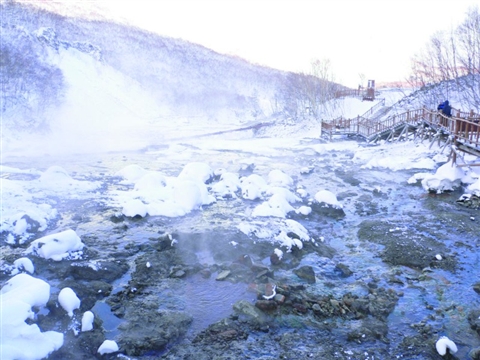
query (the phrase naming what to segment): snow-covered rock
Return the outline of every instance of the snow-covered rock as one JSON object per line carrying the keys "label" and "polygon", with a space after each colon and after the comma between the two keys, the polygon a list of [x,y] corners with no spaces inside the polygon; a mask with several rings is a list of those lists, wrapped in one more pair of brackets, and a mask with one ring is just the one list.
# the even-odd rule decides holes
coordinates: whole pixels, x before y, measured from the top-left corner
{"label": "snow-covered rock", "polygon": [[456,344],[446,336],[441,336],[438,341],[437,339],[436,345],[436,349],[439,355],[443,356],[447,354],[447,349],[453,354],[457,352],[458,350]]}
{"label": "snow-covered rock", "polygon": [[[9,280],[0,291],[0,334],[0,358],[3,359],[39,360],[45,358],[54,351],[59,349],[63,344],[63,333],[52,331],[41,332],[40,328],[36,324],[30,323],[36,318],[31,307],[44,307],[50,296],[50,285],[43,280],[34,278],[27,274],[18,274]],[[27,318],[30,322],[26,323]]]}
{"label": "snow-covered rock", "polygon": [[272,196],[268,200],[257,206],[255,208],[252,213],[252,217],[265,216],[271,216],[280,217],[284,218],[290,212],[295,210],[289,203],[285,198],[285,197],[280,194],[276,194]]}
{"label": "snow-covered rock", "polygon": [[115,176],[118,176],[123,178],[125,183],[134,183],[148,172],[149,171],[145,169],[138,165],[134,164],[125,167],[115,173]]}
{"label": "snow-covered rock", "polygon": [[427,191],[432,192],[441,193],[445,191],[452,191],[460,185],[462,180],[465,176],[465,172],[460,168],[449,163],[445,163],[445,164],[438,168],[435,174],[428,175],[423,178],[422,183],[422,187]]}
{"label": "snow-covered rock", "polygon": [[173,196],[175,204],[182,210],[184,214],[191,212],[192,210],[196,210],[200,209],[202,205],[207,205],[213,203],[216,199],[211,195],[209,194],[206,185],[202,182],[190,180],[181,180],[176,182],[173,189]]}
{"label": "snow-covered rock", "polygon": [[40,257],[57,261],[59,261],[73,254],[72,253],[81,251],[84,246],[79,236],[73,230],[69,229],[62,232],[43,237],[32,242],[25,252],[28,254],[34,254]]}
{"label": "snow-covered rock", "polygon": [[94,315],[91,311],[87,311],[83,314],[81,324],[81,330],[82,332],[91,331],[93,328]]}
{"label": "snow-covered rock", "polygon": [[61,290],[58,296],[58,300],[63,309],[67,312],[70,317],[73,317],[73,311],[80,308],[81,301],[80,300],[72,289],[68,287],[66,287]]}
{"label": "snow-covered rock", "polygon": [[238,174],[233,173],[229,172],[225,172],[220,175],[220,180],[211,186],[211,191],[218,196],[225,197],[233,197],[233,198],[237,197],[236,192],[240,189],[241,183]]}
{"label": "snow-covered rock", "polygon": [[245,199],[252,200],[261,199],[265,190],[267,189],[267,183],[260,175],[256,174],[252,174],[244,178],[243,176],[240,180],[241,184],[242,196]]}
{"label": "snow-covered rock", "polygon": [[189,180],[200,181],[203,183],[209,182],[213,177],[214,173],[210,166],[206,163],[200,162],[187,163],[178,176],[179,179],[185,180]]}
{"label": "snow-covered rock", "polygon": [[97,352],[101,355],[117,352],[119,349],[118,345],[115,341],[111,340],[105,340],[99,347]]}
{"label": "snow-covered rock", "polygon": [[269,171],[268,177],[268,181],[271,186],[276,186],[289,187],[293,185],[293,179],[288,175],[282,171],[277,169],[276,169]]}
{"label": "snow-covered rock", "polygon": [[31,260],[29,258],[23,257],[14,261],[14,265],[18,270],[19,271],[25,271],[31,274],[33,274],[35,269],[33,264]]}
{"label": "snow-covered rock", "polygon": [[134,217],[136,216],[145,217],[147,213],[147,206],[141,200],[137,199],[133,199],[128,201],[124,204],[124,205],[122,209],[122,214],[128,217]]}
{"label": "snow-covered rock", "polygon": [[152,171],[146,173],[135,181],[134,190],[138,192],[154,192],[159,190],[163,188],[167,185],[167,181],[165,176],[159,172],[153,171]]}

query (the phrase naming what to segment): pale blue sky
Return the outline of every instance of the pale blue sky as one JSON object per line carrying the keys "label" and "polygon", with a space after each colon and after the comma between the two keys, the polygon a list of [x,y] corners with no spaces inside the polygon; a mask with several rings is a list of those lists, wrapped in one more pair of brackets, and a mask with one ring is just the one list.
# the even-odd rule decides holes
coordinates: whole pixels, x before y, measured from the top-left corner
{"label": "pale blue sky", "polygon": [[[411,57],[422,48],[437,30],[450,30],[463,20],[468,7],[479,4],[477,0],[94,0],[73,1],[75,7],[84,7],[91,3],[104,10],[104,14],[117,19],[121,18],[139,27],[164,35],[183,39],[203,45],[221,53],[237,55],[252,62],[284,70],[309,72],[312,58],[327,58],[331,61],[336,81],[355,88],[360,80],[359,73],[364,74],[367,79],[374,79],[378,82],[403,80],[408,76]],[[59,1],[72,7],[71,0]]]}

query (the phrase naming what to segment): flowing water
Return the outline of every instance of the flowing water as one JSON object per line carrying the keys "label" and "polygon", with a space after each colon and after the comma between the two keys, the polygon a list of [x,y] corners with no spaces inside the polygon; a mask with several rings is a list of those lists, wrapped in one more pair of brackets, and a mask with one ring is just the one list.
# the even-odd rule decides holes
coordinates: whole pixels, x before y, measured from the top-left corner
{"label": "flowing water", "polygon": [[[176,176],[187,162],[200,161],[209,163],[213,169],[222,168],[238,173],[241,164],[255,164],[253,172],[266,177],[270,170],[280,169],[289,174],[312,195],[320,189],[328,189],[340,196],[346,216],[339,219],[329,217],[298,220],[310,231],[336,251],[332,259],[311,252],[302,259],[300,265],[310,265],[314,270],[318,281],[309,288],[311,294],[340,296],[348,292],[361,296],[368,294],[367,284],[374,282],[379,287],[392,288],[402,295],[388,319],[389,349],[397,349],[405,337],[418,335],[416,324],[422,323],[435,329],[438,335],[447,335],[459,344],[459,356],[464,359],[469,349],[480,345],[478,336],[469,326],[467,318],[469,310],[480,307],[480,296],[472,290],[472,285],[480,280],[480,217],[477,211],[459,207],[455,202],[462,190],[442,196],[427,195],[419,185],[408,185],[406,181],[415,171],[389,171],[362,169],[352,159],[354,154],[351,150],[333,151],[320,156],[306,145],[300,149],[271,149],[267,152],[216,150],[204,151],[192,145],[179,144],[152,148],[146,151],[121,154],[114,153],[54,159],[56,164],[64,166],[70,174],[106,182],[103,192],[83,204],[89,218],[79,223],[74,215],[80,211],[67,201],[58,204],[62,217],[61,226],[75,228],[80,237],[86,235],[99,240],[89,242],[88,246],[108,254],[114,244],[117,249],[132,243],[147,244],[150,238],[161,233],[207,233],[220,229],[234,229],[240,221],[249,221],[248,215],[256,204],[238,199],[223,200],[185,217],[172,219],[153,217],[120,233],[112,231],[112,223],[105,219],[105,214],[94,214],[95,208],[107,201],[108,191],[120,186],[108,176],[130,164],[137,164],[148,169],[161,171],[168,175]],[[192,315],[193,321],[185,338],[191,339],[207,326],[232,314],[232,304],[239,300],[253,301],[256,295],[247,291],[248,284],[215,281],[215,272],[209,279],[196,275],[187,277],[181,286],[165,287],[158,295],[163,308],[181,310]],[[366,241],[359,239],[359,225],[366,220],[391,222],[390,232],[422,238],[430,227],[448,252],[442,256],[452,258],[458,263],[454,270],[435,267],[424,269],[386,263],[380,255],[386,248],[380,241]],[[99,301],[93,309],[103,321],[108,338],[115,338],[121,320],[112,315],[107,304]],[[198,249],[195,254],[199,263],[210,264],[218,262],[207,249]],[[302,283],[292,272],[280,270],[275,275],[292,283]],[[348,277],[339,277],[335,269],[337,263],[345,264],[354,274]],[[130,278],[130,272],[114,283],[114,293],[126,285]],[[14,159],[7,165],[25,168],[32,167],[28,160]],[[35,164],[35,168],[43,170],[53,164],[52,159],[44,158]],[[312,166],[315,172],[301,176],[299,169],[305,166]],[[218,239],[228,244],[231,239]],[[268,264],[268,258],[263,258],[264,263]],[[254,334],[248,340],[254,342]]]}

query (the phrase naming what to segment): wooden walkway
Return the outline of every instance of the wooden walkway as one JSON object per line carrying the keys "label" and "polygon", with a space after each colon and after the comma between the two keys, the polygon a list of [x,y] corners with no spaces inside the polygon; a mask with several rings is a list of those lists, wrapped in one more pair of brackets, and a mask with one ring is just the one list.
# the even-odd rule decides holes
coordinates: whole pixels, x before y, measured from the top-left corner
{"label": "wooden walkway", "polygon": [[458,150],[480,157],[480,115],[476,114],[472,111],[468,113],[457,110],[451,110],[455,115],[450,118],[437,111],[422,108],[417,110],[411,110],[379,120],[362,116],[351,119],[345,119],[341,117],[333,120],[326,121],[322,121],[322,136],[331,140],[334,135],[360,136],[369,142],[375,142],[381,139],[389,140],[407,135],[411,131],[415,131],[416,135],[435,132],[437,138],[444,135],[452,146],[453,155],[455,162]]}

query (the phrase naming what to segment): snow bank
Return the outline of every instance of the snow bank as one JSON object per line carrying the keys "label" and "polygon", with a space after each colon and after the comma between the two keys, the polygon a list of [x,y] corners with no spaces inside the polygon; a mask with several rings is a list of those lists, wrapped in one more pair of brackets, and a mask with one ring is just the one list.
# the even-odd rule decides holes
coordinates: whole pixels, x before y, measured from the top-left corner
{"label": "snow bank", "polygon": [[445,159],[435,159],[436,151],[429,149],[427,145],[423,144],[415,144],[408,142],[386,143],[373,147],[361,148],[357,149],[353,158],[354,162],[360,163],[362,169],[372,169],[376,168],[385,169],[396,171],[414,169],[424,169],[433,170],[438,162]]}
{"label": "snow bank", "polygon": [[78,192],[85,192],[92,191],[98,188],[100,184],[96,182],[82,181],[76,180],[71,177],[65,169],[59,166],[51,166],[41,175],[37,182],[38,188],[49,191],[53,191],[57,196],[61,194],[63,195],[67,194],[75,196]]}
{"label": "snow bank", "polygon": [[388,169],[393,171],[413,169],[435,169],[436,163],[431,159],[426,158],[415,160],[410,159],[402,156],[397,156],[395,157],[375,158],[371,159],[368,163],[362,166],[362,168],[370,169],[377,168],[381,168]]}
{"label": "snow bank", "polygon": [[46,171],[41,174],[40,179],[40,183],[45,186],[51,187],[52,186],[59,186],[72,185],[74,179],[70,177],[66,170],[59,166],[50,166]]}
{"label": "snow bank", "polygon": [[162,190],[167,184],[167,179],[162,173],[154,171],[150,171],[145,173],[144,175],[137,179],[134,183],[134,190],[141,194],[144,193],[148,196],[153,192],[158,192]]}
{"label": "snow bank", "polygon": [[461,168],[455,166],[450,163],[446,163],[440,167],[436,170],[435,174],[426,175],[421,182],[423,188],[427,191],[432,192],[441,193],[445,191],[452,191],[459,187],[466,174]]}
{"label": "snow bank", "polygon": [[468,192],[479,197],[480,197],[480,178],[473,183],[468,186],[467,189]]}
{"label": "snow bank", "polygon": [[186,180],[190,180],[199,181],[205,183],[210,181],[214,175],[213,171],[208,164],[201,162],[193,162],[187,164],[182,170],[178,177],[179,179]]}
{"label": "snow bank", "polygon": [[194,162],[186,165],[182,170],[178,177],[169,177],[155,171],[143,172],[141,168],[130,165],[116,173],[127,177],[131,180],[135,178],[133,191],[118,191],[115,193],[116,199],[122,206],[122,213],[126,216],[130,217],[139,216],[143,217],[147,215],[156,216],[178,217],[183,216],[195,210],[199,210],[204,205],[209,205],[215,201],[215,197],[209,194],[208,189],[205,182],[211,180],[214,174],[208,163]]}
{"label": "snow bank", "polygon": [[331,100],[325,104],[323,113],[320,114],[320,118],[327,119],[333,119],[337,118],[341,116],[346,119],[356,118],[358,116],[362,115],[369,110],[379,102],[382,100],[378,99],[372,102],[368,101],[364,101],[359,97],[343,97],[345,98],[335,99]]}
{"label": "snow bank", "polygon": [[3,321],[0,321],[0,358],[5,359],[32,360],[46,358],[49,354],[58,349],[63,345],[63,334],[58,332],[51,331],[41,332],[40,328],[35,324],[26,324],[27,319],[34,320],[34,314],[31,307],[44,307],[50,296],[50,285],[42,280],[34,278],[26,274],[19,274],[10,279],[0,291],[0,317]]}
{"label": "snow bank", "polygon": [[[407,180],[408,184],[416,184],[419,180],[424,189],[429,192],[441,193],[445,191],[453,191],[461,186],[462,184],[467,185],[466,194],[463,195],[468,197],[472,195],[480,196],[480,174],[476,172],[477,168],[461,167],[454,165],[451,161],[445,163],[439,167],[433,174],[424,172],[420,173],[416,173]],[[444,156],[435,156],[434,161],[444,161],[446,160]]]}
{"label": "snow bank", "polygon": [[125,203],[122,210],[122,214],[123,214],[128,217],[134,217],[136,216],[145,217],[148,211],[147,210],[147,206],[141,200],[137,199],[131,199]]}
{"label": "snow bank", "polygon": [[46,304],[50,295],[50,285],[42,280],[34,278],[27,274],[18,274],[9,280],[1,290],[2,300],[15,300],[22,301],[32,306],[42,307]]}
{"label": "snow bank", "polygon": [[2,217],[0,225],[0,233],[7,233],[7,243],[14,244],[23,244],[33,237],[35,233],[46,230],[49,222],[58,216],[58,212],[50,205],[42,202],[38,203],[34,203],[34,197],[29,191],[30,185],[23,181],[14,181],[7,179],[2,179]]}
{"label": "snow bank", "polygon": [[[46,230],[49,224],[59,216],[58,211],[49,204],[45,203],[46,196],[52,196],[66,198],[87,198],[96,195],[92,192],[100,186],[100,182],[82,181],[76,180],[69,176],[66,170],[59,166],[52,166],[42,173],[35,170],[24,170],[20,172],[40,176],[36,179],[16,181],[2,178],[2,217],[0,225],[0,233],[6,233],[6,243],[20,245],[26,243],[38,233]],[[20,173],[17,169],[6,167],[1,167],[8,173]]]}
{"label": "snow bank", "polygon": [[255,174],[240,178],[239,174],[225,171],[225,172],[218,171],[216,176],[220,175],[219,181],[210,183],[209,187],[204,183],[213,181],[215,174],[207,163],[193,162],[187,164],[182,170],[178,177],[170,177],[154,171],[145,172],[139,167],[130,165],[115,173],[135,180],[133,190],[129,191],[119,191],[115,192],[116,200],[122,205],[122,212],[125,216],[132,217],[139,216],[143,217],[147,215],[154,216],[180,217],[214,202],[217,198],[236,198],[239,190],[245,200],[266,200],[261,204],[257,205],[250,214],[254,217],[278,217],[285,218],[287,214],[294,211],[303,214],[309,213],[309,209],[303,208],[298,212],[291,204],[303,201],[289,189],[295,184],[291,177],[279,169],[273,169],[268,174],[268,183],[261,175]]}
{"label": "snow bank", "polygon": [[275,194],[269,198],[266,202],[264,202],[256,207],[255,208],[252,213],[252,217],[265,216],[285,217],[288,213],[295,210],[289,203],[283,195],[279,194]]}

